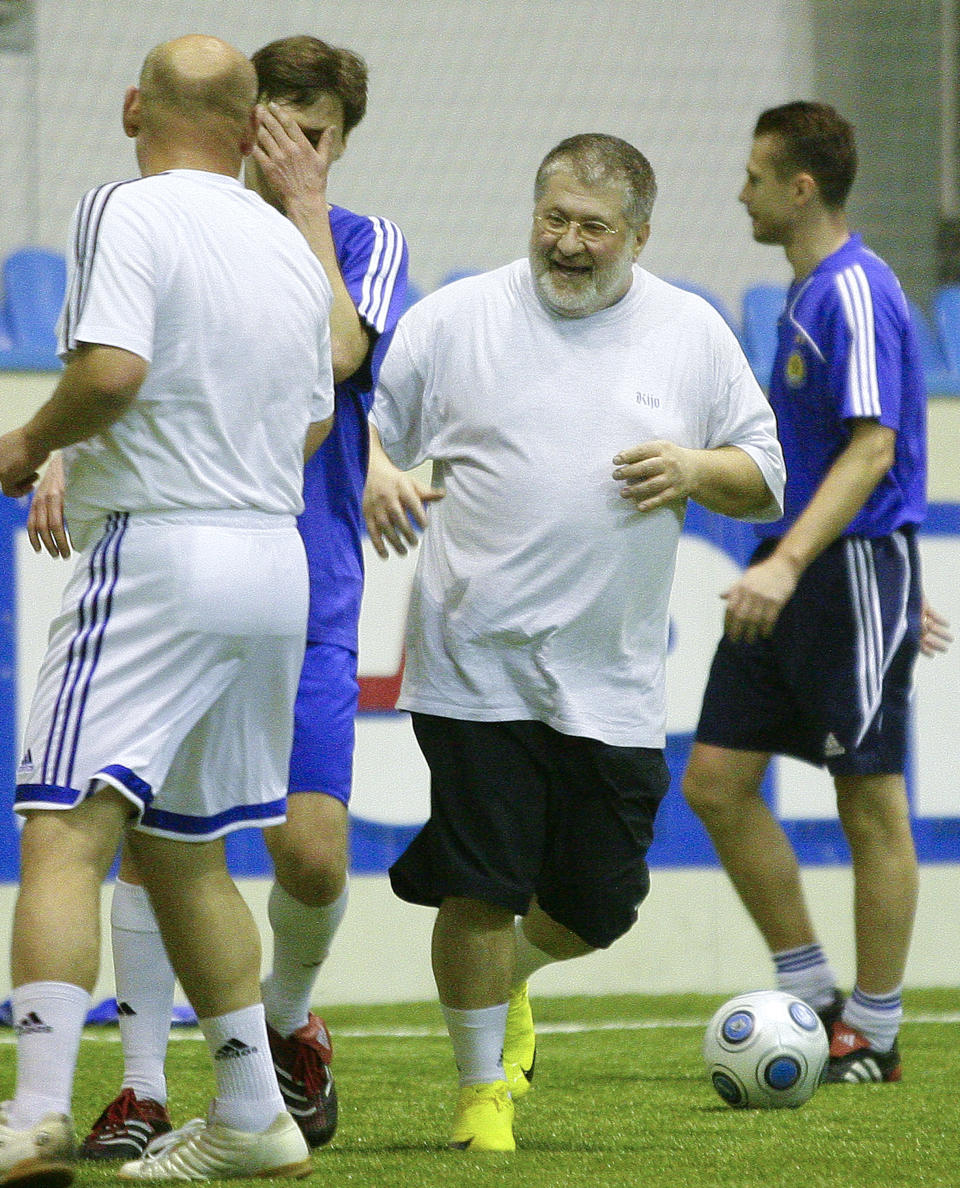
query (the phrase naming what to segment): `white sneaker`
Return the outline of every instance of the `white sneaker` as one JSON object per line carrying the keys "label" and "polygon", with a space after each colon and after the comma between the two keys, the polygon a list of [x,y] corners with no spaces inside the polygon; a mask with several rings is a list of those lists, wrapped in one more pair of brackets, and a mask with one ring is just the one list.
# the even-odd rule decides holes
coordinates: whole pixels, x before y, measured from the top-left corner
{"label": "white sneaker", "polygon": [[196,1180],[271,1176],[301,1178],[312,1171],[309,1149],[294,1119],[288,1112],[279,1113],[271,1126],[264,1132],[244,1132],[219,1123],[195,1119],[184,1126],[152,1140],[141,1159],[124,1163],[117,1174],[125,1180]]}
{"label": "white sneaker", "polygon": [[72,1119],[67,1115],[52,1113],[47,1115],[31,1128],[24,1130],[13,1130],[7,1123],[7,1103],[0,1107],[0,1184],[5,1188],[64,1188],[73,1182],[76,1156],[76,1138]]}

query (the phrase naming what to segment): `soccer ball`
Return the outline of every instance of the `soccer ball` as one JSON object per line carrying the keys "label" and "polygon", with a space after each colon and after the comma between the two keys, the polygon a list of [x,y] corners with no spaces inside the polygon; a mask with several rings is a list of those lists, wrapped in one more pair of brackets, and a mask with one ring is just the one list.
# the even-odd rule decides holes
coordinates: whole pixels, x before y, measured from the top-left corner
{"label": "soccer ball", "polygon": [[703,1045],[703,1054],[713,1086],[725,1103],[734,1108],[764,1108],[797,1107],[809,1100],[819,1083],[828,1057],[829,1045],[823,1024],[810,1006],[794,996],[778,991],[758,991],[734,997],[718,1009],[707,1027]]}

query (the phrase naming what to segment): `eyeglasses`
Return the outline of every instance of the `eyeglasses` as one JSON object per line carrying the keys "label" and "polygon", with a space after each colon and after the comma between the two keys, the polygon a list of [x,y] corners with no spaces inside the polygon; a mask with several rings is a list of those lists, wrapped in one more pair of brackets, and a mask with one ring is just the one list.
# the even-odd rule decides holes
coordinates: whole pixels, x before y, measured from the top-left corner
{"label": "eyeglasses", "polygon": [[534,221],[545,234],[560,240],[571,226],[575,228],[580,239],[584,244],[595,245],[601,242],[608,236],[617,235],[618,231],[599,220],[593,219],[583,220],[569,219],[555,210],[545,214],[534,214]]}

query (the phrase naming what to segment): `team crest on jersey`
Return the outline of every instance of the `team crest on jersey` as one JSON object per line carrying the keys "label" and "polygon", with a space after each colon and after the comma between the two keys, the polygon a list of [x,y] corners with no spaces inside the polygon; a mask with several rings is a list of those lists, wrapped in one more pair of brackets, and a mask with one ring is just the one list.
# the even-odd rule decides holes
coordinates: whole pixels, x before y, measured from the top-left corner
{"label": "team crest on jersey", "polygon": [[806,366],[801,352],[795,348],[788,356],[785,367],[785,376],[788,383],[794,387],[800,387],[806,379]]}

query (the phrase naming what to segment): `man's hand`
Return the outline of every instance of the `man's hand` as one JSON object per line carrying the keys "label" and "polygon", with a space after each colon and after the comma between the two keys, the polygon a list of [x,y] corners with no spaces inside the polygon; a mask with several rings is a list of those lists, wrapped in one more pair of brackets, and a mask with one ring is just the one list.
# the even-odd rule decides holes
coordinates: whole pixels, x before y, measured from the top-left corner
{"label": "man's hand", "polygon": [[388,542],[399,556],[405,556],[410,548],[416,547],[419,539],[409,517],[423,530],[427,523],[427,504],[442,498],[445,492],[419,482],[409,474],[394,466],[384,454],[372,451],[363,498],[363,512],[371,542],[378,555],[385,559],[389,557]]}
{"label": "man's hand", "polygon": [[28,494],[33,488],[39,476],[39,469],[48,457],[48,451],[37,443],[27,432],[25,427],[22,426],[0,437],[0,487],[5,495],[16,498]]}
{"label": "man's hand", "polygon": [[64,472],[62,458],[58,451],[51,456],[45,473],[34,494],[28,514],[27,525],[28,538],[35,552],[41,552],[44,547],[52,557],[68,558],[71,554],[70,542],[64,518]]}
{"label": "man's hand", "polygon": [[696,487],[700,451],[684,448],[667,441],[658,441],[644,443],[622,451],[614,458],[613,478],[623,483],[620,493],[623,498],[633,500],[639,510],[645,512],[686,499]]}
{"label": "man's hand", "polygon": [[939,653],[945,652],[954,639],[948,629],[950,625],[948,621],[931,607],[929,603],[924,598],[921,616],[921,627],[920,650],[924,656],[932,657]]}
{"label": "man's hand", "polygon": [[328,173],[331,163],[339,156],[338,133],[334,126],[324,129],[315,149],[292,115],[278,104],[271,103],[258,108],[260,119],[257,143],[252,154],[264,177],[288,213],[292,205],[299,201],[322,203],[325,211]]}
{"label": "man's hand", "polygon": [[724,626],[726,634],[733,640],[755,641],[758,636],[768,637],[773,631],[782,610],[795,591],[799,575],[788,560],[775,554],[749,567],[734,585],[720,595],[727,603]]}

